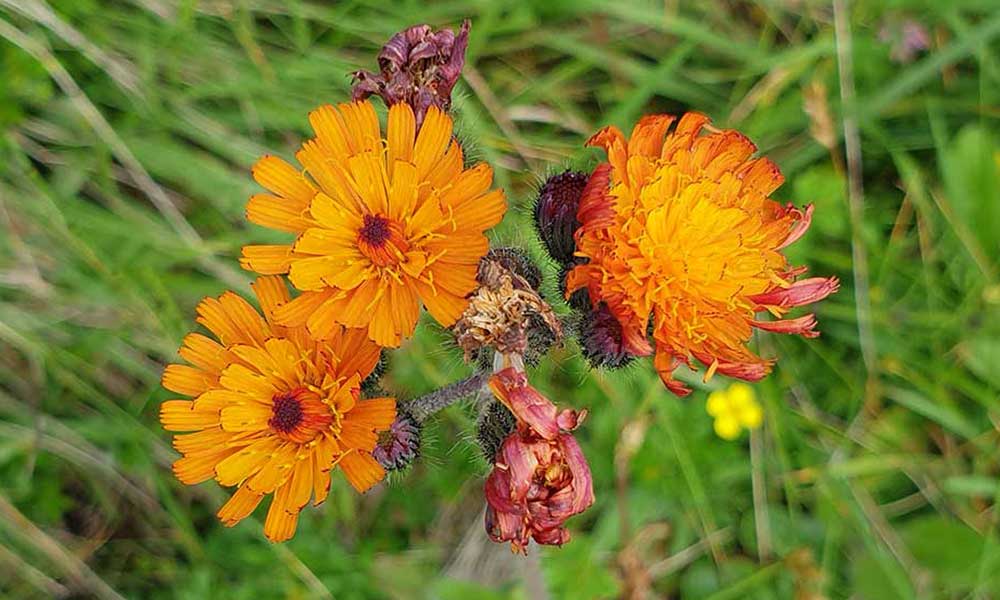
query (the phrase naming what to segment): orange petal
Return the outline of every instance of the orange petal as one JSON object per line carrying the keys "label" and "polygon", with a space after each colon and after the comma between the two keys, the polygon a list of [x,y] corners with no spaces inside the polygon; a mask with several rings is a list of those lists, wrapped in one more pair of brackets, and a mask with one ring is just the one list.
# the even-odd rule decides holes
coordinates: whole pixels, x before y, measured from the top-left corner
{"label": "orange petal", "polygon": [[270,276],[271,277],[260,277],[255,281],[251,285],[261,307],[263,313],[269,324],[275,324],[274,314],[276,310],[290,300],[290,296],[287,287],[282,278]]}
{"label": "orange petal", "polygon": [[186,365],[171,364],[166,367],[162,376],[162,385],[167,389],[185,395],[195,397],[218,383],[218,376],[194,367]]}
{"label": "orange petal", "polygon": [[229,390],[242,393],[258,399],[271,398],[277,391],[269,379],[241,364],[233,364],[226,368],[222,373],[219,379],[220,384]]}
{"label": "orange petal", "polygon": [[278,157],[271,155],[265,155],[252,168],[252,175],[259,184],[276,194],[302,205],[307,205],[314,194],[315,190],[296,168]]}
{"label": "orange petal", "polygon": [[291,475],[293,469],[297,464],[298,460],[296,456],[299,450],[299,444],[287,442],[274,451],[271,456],[261,468],[247,480],[247,485],[254,491],[261,493],[270,493],[287,482]]}
{"label": "orange petal", "polygon": [[270,542],[282,542],[291,538],[296,530],[299,512],[291,507],[289,503],[290,487],[286,485],[278,490],[271,502],[264,525],[264,533]]}
{"label": "orange petal", "polygon": [[378,117],[371,102],[366,101],[343,103],[338,105],[348,136],[348,140],[353,147],[355,153],[380,150],[382,139]]}
{"label": "orange petal", "polygon": [[375,447],[378,440],[378,436],[373,430],[362,423],[358,423],[348,420],[343,423],[338,439],[341,443],[343,447],[371,452]]}
{"label": "orange petal", "polygon": [[235,453],[216,465],[216,478],[223,486],[240,485],[244,480],[260,470],[269,460],[281,442],[277,437],[269,436],[259,440]]}
{"label": "orange petal", "polygon": [[485,236],[479,233],[464,235],[450,235],[442,239],[428,242],[426,246],[427,252],[439,261],[452,264],[477,265],[484,255],[489,251],[489,241]]}
{"label": "orange petal", "polygon": [[357,375],[361,378],[367,377],[374,369],[381,355],[381,348],[372,342],[368,337],[366,329],[352,328],[345,329],[337,342],[331,342],[334,351],[341,359],[336,368],[337,376],[346,376]]}
{"label": "orange petal", "polygon": [[259,504],[264,495],[252,492],[245,486],[240,486],[231,497],[218,511],[217,516],[226,527],[231,527],[251,514]]}
{"label": "orange petal", "polygon": [[461,316],[468,304],[468,300],[463,297],[457,296],[440,289],[436,289],[421,281],[415,283],[422,302],[434,319],[444,327],[450,327]]}
{"label": "orange petal", "polygon": [[175,449],[182,454],[188,455],[208,453],[214,453],[227,444],[233,436],[229,433],[224,431],[220,427],[216,427],[193,433],[178,435],[174,436],[172,444]]}
{"label": "orange petal", "polygon": [[459,232],[481,232],[491,228],[496,225],[503,219],[507,206],[502,189],[493,191],[457,206],[452,213],[453,223]]}
{"label": "orange petal", "polygon": [[317,141],[327,155],[336,160],[344,160],[355,151],[351,145],[341,114],[331,105],[324,105],[309,113],[309,119],[310,123],[317,136]]}
{"label": "orange petal", "polygon": [[160,421],[165,430],[181,432],[186,431],[197,431],[219,426],[219,411],[208,411],[196,409],[193,402],[184,400],[169,400],[162,403],[160,409]]}
{"label": "orange petal", "polygon": [[396,417],[397,412],[395,399],[387,397],[362,400],[358,402],[345,418],[345,422],[355,422],[366,426],[374,431],[383,431],[389,428]]}
{"label": "orange petal", "polygon": [[308,217],[308,204],[301,204],[289,199],[263,194],[251,196],[246,208],[246,217],[249,221],[268,228],[294,233],[300,232],[310,226],[311,221]]}
{"label": "orange petal", "polygon": [[416,139],[414,151],[414,162],[417,168],[418,177],[422,179],[426,178],[432,168],[440,159],[446,150],[451,139],[452,129],[452,120],[448,115],[435,106],[431,106],[428,110]]}
{"label": "orange petal", "polygon": [[443,189],[461,173],[463,169],[463,155],[461,147],[454,139],[449,146],[448,150],[432,168],[425,178],[433,189]]}
{"label": "orange petal", "polygon": [[287,273],[293,256],[291,246],[287,245],[247,245],[242,248],[240,264],[243,269],[266,275],[277,275]]}
{"label": "orange petal", "polygon": [[185,456],[175,461],[172,466],[172,471],[178,480],[186,485],[195,485],[213,478],[215,474],[215,467],[218,462],[236,451],[236,449],[222,446],[209,453],[204,453],[192,456]]}
{"label": "orange petal", "polygon": [[306,258],[301,258],[292,262],[288,277],[290,282],[298,289],[304,291],[317,291],[322,290],[328,286],[324,280],[325,277],[330,277],[336,274],[343,266],[342,262],[334,258],[326,256],[313,256]]}
{"label": "orange petal", "polygon": [[387,130],[386,134],[388,155],[386,164],[393,165],[398,161],[410,161],[413,154],[416,127],[414,114],[412,109],[406,102],[398,102],[391,106],[388,113]]}
{"label": "orange petal", "polygon": [[438,265],[436,264],[431,267],[433,274],[435,284],[438,288],[457,296],[463,297],[474,290],[478,284],[476,279],[477,271],[475,265]]}
{"label": "orange petal", "polygon": [[274,316],[277,323],[286,326],[304,326],[310,315],[321,305],[334,294],[334,290],[327,289],[322,291],[314,292],[305,292],[292,300],[275,309]]}
{"label": "orange petal", "polygon": [[227,366],[231,359],[226,349],[215,341],[201,334],[191,333],[184,338],[179,352],[180,356],[197,367],[209,373],[217,373]]}
{"label": "orange petal", "polygon": [[306,322],[306,326],[311,336],[316,339],[320,340],[324,340],[333,336],[343,328],[338,321],[340,312],[342,312],[345,299],[338,296],[333,296],[326,301],[315,310],[308,318]]}
{"label": "orange petal", "polygon": [[457,206],[483,195],[489,188],[492,182],[493,172],[489,165],[485,163],[480,163],[462,172],[450,182],[441,198],[441,206]]}
{"label": "orange petal", "polygon": [[360,493],[365,492],[385,477],[385,470],[377,463],[368,452],[350,451],[341,458],[339,465],[349,483]]}
{"label": "orange petal", "polygon": [[220,304],[238,333],[238,339],[226,343],[247,343],[261,345],[267,337],[271,335],[270,328],[257,311],[242,297],[232,292],[226,291],[219,299]]}

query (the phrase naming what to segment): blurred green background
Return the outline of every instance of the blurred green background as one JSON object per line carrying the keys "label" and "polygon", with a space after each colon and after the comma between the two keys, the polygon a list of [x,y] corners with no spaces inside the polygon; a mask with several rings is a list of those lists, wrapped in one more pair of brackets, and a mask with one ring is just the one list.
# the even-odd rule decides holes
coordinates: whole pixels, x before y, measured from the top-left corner
{"label": "blurred green background", "polygon": [[[15,598],[618,598],[1000,598],[1000,542],[997,538],[1000,461],[1000,144],[1000,13],[994,0],[861,0],[840,5],[802,0],[435,2],[196,0],[0,0],[0,596]],[[789,253],[818,275],[839,275],[844,288],[818,308],[823,336],[811,341],[769,334],[756,341],[758,351],[781,358],[773,375],[754,387],[765,410],[765,426],[733,443],[717,438],[705,409],[706,385],[682,401],[664,391],[646,361],[614,374],[590,371],[571,342],[531,373],[533,383],[560,403],[592,410],[578,434],[595,475],[596,505],[571,521],[573,541],[562,549],[533,549],[526,560],[487,540],[481,526],[482,482],[488,468],[473,442],[474,415],[468,406],[452,406],[430,425],[421,462],[360,498],[337,476],[329,502],[304,512],[296,537],[284,546],[266,543],[258,518],[226,530],[212,516],[226,494],[213,482],[185,488],[169,472],[175,455],[157,421],[162,364],[173,359],[200,297],[248,286],[236,260],[241,244],[286,238],[244,222],[243,205],[255,187],[248,168],[265,151],[289,157],[308,132],[307,112],[321,103],[345,100],[354,68],[374,68],[376,48],[394,32],[416,22],[455,27],[466,16],[473,22],[467,67],[456,94],[458,130],[477,158],[491,162],[513,206],[494,239],[541,253],[529,220],[534,187],[550,172],[597,159],[581,143],[604,123],[629,127],[642,113],[698,110],[749,135],[788,177],[776,198],[817,205],[813,228]],[[428,323],[393,358],[384,386],[409,399],[469,373],[447,335]],[[861,157],[852,194],[845,150]],[[837,54],[853,57],[853,72],[844,72]]]}

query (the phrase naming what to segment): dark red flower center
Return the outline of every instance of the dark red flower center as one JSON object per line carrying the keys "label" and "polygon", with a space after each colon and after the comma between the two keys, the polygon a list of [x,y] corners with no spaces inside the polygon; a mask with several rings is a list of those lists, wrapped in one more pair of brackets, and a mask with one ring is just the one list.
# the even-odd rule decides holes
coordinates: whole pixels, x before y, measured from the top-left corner
{"label": "dark red flower center", "polygon": [[364,215],[363,225],[359,232],[360,239],[371,246],[378,248],[385,244],[391,234],[389,219],[380,215]]}
{"label": "dark red flower center", "polygon": [[273,398],[272,416],[268,423],[274,430],[283,433],[289,433],[295,429],[304,419],[304,413],[302,405],[295,392],[290,392],[277,395]]}

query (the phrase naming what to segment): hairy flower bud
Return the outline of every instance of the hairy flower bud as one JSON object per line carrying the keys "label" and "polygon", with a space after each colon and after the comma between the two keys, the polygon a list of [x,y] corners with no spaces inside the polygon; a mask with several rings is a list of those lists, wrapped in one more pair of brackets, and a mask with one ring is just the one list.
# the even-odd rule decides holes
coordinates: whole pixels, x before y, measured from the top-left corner
{"label": "hairy flower bud", "polygon": [[420,454],[422,426],[405,409],[399,408],[395,419],[389,429],[379,435],[378,442],[372,453],[373,458],[388,471],[400,470],[411,464]]}
{"label": "hairy flower bud", "polygon": [[377,74],[360,69],[352,74],[355,82],[352,92],[354,100],[363,100],[372,95],[379,95],[387,105],[405,102],[413,108],[418,130],[429,107],[436,106],[446,111],[450,108],[452,90],[460,75],[464,64],[470,26],[470,22],[465,20],[457,35],[449,29],[435,31],[428,25],[412,26],[394,35],[383,47],[378,57],[380,72]]}
{"label": "hairy flower bud", "polygon": [[516,430],[516,420],[512,413],[501,402],[492,401],[481,411],[477,424],[477,440],[486,460],[492,463],[495,459],[504,440]]}
{"label": "hairy flower bud", "polygon": [[586,510],[594,501],[591,472],[582,451],[570,432],[581,423],[586,413],[567,410],[560,411],[546,398],[529,385],[523,372],[508,368],[495,374],[490,381],[490,386],[496,396],[517,417],[517,428],[503,442],[495,458],[495,465],[485,484],[487,506],[485,525],[488,535],[496,542],[509,541],[514,552],[525,552],[530,539],[544,545],[561,545],[569,541],[570,535],[564,524],[567,519]]}
{"label": "hairy flower bud", "polygon": [[511,247],[492,248],[480,262],[480,269],[477,279],[481,284],[490,275],[485,271],[486,263],[492,261],[498,263],[508,271],[523,278],[533,290],[538,290],[542,282],[542,274],[539,268],[522,249]]}
{"label": "hairy flower bud", "polygon": [[629,352],[623,341],[623,331],[621,325],[605,304],[601,303],[597,307],[585,310],[583,315],[578,324],[578,339],[583,355],[594,368],[619,368],[631,362],[635,355]]}
{"label": "hairy flower bud", "polygon": [[539,190],[534,212],[535,223],[538,233],[548,252],[553,259],[562,264],[569,264],[573,262],[575,248],[574,233],[579,226],[577,215],[580,199],[589,177],[584,173],[567,170],[559,174],[549,177]]}

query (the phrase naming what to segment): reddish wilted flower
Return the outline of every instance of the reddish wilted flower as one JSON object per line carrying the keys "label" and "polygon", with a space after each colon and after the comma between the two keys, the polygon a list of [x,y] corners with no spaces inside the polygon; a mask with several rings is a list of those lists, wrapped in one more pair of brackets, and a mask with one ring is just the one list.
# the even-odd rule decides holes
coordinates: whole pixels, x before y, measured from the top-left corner
{"label": "reddish wilted flower", "polygon": [[[668,115],[643,116],[628,139],[615,127],[604,127],[587,144],[604,148],[609,160],[595,168],[581,199],[577,217],[582,226],[576,231],[576,256],[587,261],[571,269],[566,279],[566,295],[585,288],[594,307],[603,302],[621,325],[624,350],[636,355],[650,355],[655,351],[654,366],[668,389],[681,396],[691,391],[671,376],[680,363],[694,367],[695,359],[708,367],[706,378],[716,372],[753,382],[767,375],[773,362],[755,355],[747,346],[754,329],[813,337],[818,336],[814,314],[784,319],[790,309],[822,300],[839,289],[836,277],[797,279],[807,269],[790,265],[782,250],[800,238],[810,226],[812,205],[803,210],[771,200],[770,194],[784,181],[778,167],[767,158],[751,158],[757,148],[738,131],[714,129],[705,115],[688,112],[668,134],[675,117]],[[772,320],[757,319],[762,312],[771,313]]]}
{"label": "reddish wilted flower", "polygon": [[486,482],[485,493],[488,504],[485,521],[487,533],[496,542],[510,541],[513,552],[525,552],[530,539],[544,545],[562,545],[570,540],[570,535],[563,525],[567,519],[586,510],[594,501],[591,472],[582,451],[570,432],[581,423],[586,413],[567,409],[562,411],[528,384],[525,374],[511,367],[495,374],[490,381],[490,387],[497,398],[512,411],[517,419],[517,429],[505,439],[495,459],[494,468]]}
{"label": "reddish wilted flower", "polygon": [[446,112],[450,107],[452,90],[458,79],[464,64],[470,26],[470,22],[466,19],[457,35],[450,30],[433,31],[429,25],[412,26],[394,35],[384,46],[378,56],[380,74],[362,70],[353,73],[355,84],[352,92],[354,100],[363,100],[372,95],[379,95],[387,105],[404,102],[413,107],[416,117],[416,122],[418,130],[429,107],[436,106]]}

